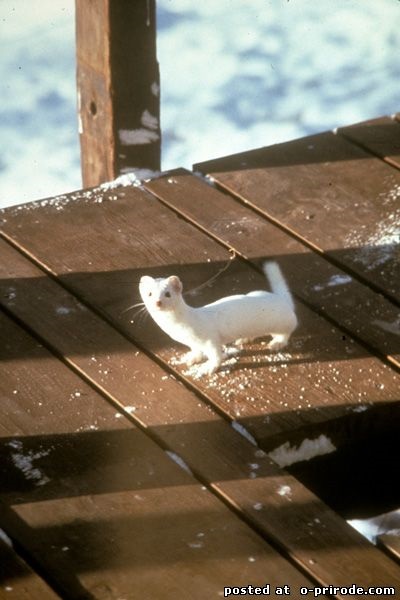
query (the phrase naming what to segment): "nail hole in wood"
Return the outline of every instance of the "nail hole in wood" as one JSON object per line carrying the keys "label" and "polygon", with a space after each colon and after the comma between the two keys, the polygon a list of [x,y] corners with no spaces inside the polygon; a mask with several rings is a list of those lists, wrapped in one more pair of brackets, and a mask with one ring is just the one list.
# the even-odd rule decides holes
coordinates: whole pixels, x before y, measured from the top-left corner
{"label": "nail hole in wood", "polygon": [[92,116],[96,116],[97,112],[97,106],[95,102],[93,101],[91,101],[89,107],[90,112]]}

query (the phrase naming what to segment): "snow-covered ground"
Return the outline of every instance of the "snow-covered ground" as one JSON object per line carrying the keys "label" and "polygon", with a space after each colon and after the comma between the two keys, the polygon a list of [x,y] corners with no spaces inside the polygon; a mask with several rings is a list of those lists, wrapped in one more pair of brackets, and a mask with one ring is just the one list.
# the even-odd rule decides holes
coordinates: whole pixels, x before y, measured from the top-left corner
{"label": "snow-covered ground", "polygon": [[[289,139],[399,110],[400,63],[397,59],[400,43],[400,0],[217,0],[158,0],[158,51],[162,80],[163,169],[181,166],[190,167],[195,162]],[[74,47],[74,0],[0,0],[0,207],[68,191],[81,187],[76,113]]]}

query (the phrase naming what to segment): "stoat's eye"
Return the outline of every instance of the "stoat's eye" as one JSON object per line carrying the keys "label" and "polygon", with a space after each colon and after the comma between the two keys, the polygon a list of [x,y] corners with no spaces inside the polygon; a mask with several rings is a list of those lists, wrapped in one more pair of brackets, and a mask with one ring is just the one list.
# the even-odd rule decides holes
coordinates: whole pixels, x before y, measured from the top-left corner
{"label": "stoat's eye", "polygon": [[171,293],[168,291],[166,292],[165,293],[165,297],[170,298],[171,297]]}
{"label": "stoat's eye", "polygon": [[150,292],[152,291],[148,292],[148,296],[151,297],[152,296],[152,292]]}

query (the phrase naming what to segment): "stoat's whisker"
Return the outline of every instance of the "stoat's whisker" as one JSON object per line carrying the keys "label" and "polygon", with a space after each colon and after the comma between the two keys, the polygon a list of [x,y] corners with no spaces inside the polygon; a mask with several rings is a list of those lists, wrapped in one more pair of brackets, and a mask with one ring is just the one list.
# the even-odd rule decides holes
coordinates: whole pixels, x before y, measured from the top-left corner
{"label": "stoat's whisker", "polygon": [[145,306],[144,306],[135,312],[130,322],[133,323],[136,321],[139,324],[145,320],[149,314]]}
{"label": "stoat's whisker", "polygon": [[139,302],[141,303],[137,303],[133,305],[132,305],[125,309],[120,313],[121,315],[124,314],[129,311],[140,306],[144,307],[145,306],[143,302]]}

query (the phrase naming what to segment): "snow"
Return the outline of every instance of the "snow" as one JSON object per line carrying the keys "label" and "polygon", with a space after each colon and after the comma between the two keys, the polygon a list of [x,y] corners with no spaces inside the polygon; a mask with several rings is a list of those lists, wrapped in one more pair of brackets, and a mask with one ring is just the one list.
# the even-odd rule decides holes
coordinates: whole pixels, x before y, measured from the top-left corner
{"label": "snow", "polygon": [[167,168],[186,163],[188,155],[197,161],[286,140],[386,113],[398,111],[397,82],[400,69],[392,64],[399,38],[397,23],[400,7],[396,0],[385,0],[378,5],[374,0],[338,0],[333,11],[329,0],[292,0],[288,2],[253,0],[249,3],[238,0],[205,1],[196,5],[190,0],[159,1],[159,26],[158,51],[161,68],[162,121],[165,143],[176,140],[165,158]]}
{"label": "snow", "polygon": [[157,133],[146,128],[138,128],[140,129],[129,130],[121,129],[118,133],[121,144],[126,146],[135,145],[142,145],[151,143],[156,141],[159,139],[159,135]]}
{"label": "snow", "polygon": [[159,178],[161,174],[161,172],[148,169],[134,169],[128,173],[121,175],[114,180],[104,183],[99,186],[99,190],[106,191],[120,187],[125,187],[130,186],[141,187],[144,182]]}
{"label": "snow", "polygon": [[278,489],[277,491],[278,495],[285,497],[289,499],[291,495],[292,491],[290,486],[286,485],[281,485]]}
{"label": "snow", "polygon": [[13,545],[11,538],[9,537],[3,529],[0,529],[0,540],[1,540],[7,545],[10,547],[14,546]]}
{"label": "snow", "polygon": [[252,445],[257,446],[258,446],[257,442],[252,434],[240,423],[234,420],[232,422],[231,420],[231,425],[234,430],[248,440]]}
{"label": "snow", "polygon": [[3,0],[0,4],[0,47],[2,59],[0,66],[0,137],[2,141],[0,152],[0,205],[8,205],[66,192],[80,187],[78,129],[76,110],[75,72],[74,59],[74,6],[72,1],[47,0],[37,3],[26,0]]}
{"label": "snow", "polygon": [[298,447],[292,447],[288,441],[269,453],[269,457],[277,463],[282,468],[286,467],[301,461],[307,461],[317,456],[324,455],[335,451],[336,448],[328,437],[322,434],[319,437],[311,440],[307,439],[303,440]]}
{"label": "snow", "polygon": [[349,520],[348,523],[373,543],[375,544],[379,535],[388,534],[399,536],[400,534],[400,509],[395,510],[369,519],[357,519]]}
{"label": "snow", "polygon": [[374,224],[374,232],[367,236],[360,230],[354,231],[348,235],[345,241],[346,247],[353,247],[353,258],[354,262],[360,264],[367,271],[371,271],[382,267],[391,262],[396,260],[396,257],[400,243],[400,209],[397,208],[380,222]]}
{"label": "snow", "polygon": [[169,457],[172,460],[182,469],[190,475],[193,475],[191,470],[184,460],[179,455],[174,452],[170,451],[167,450],[166,453]]}
{"label": "snow", "polygon": [[[157,43],[161,74],[161,117],[163,170],[182,166],[189,168],[196,162],[286,140],[397,111],[400,64],[395,59],[400,39],[398,24],[400,3],[396,0],[336,0],[334,11],[330,0],[251,0],[204,0],[200,4],[189,0],[157,0],[158,36]],[[0,139],[0,207],[65,193],[81,187],[75,81],[74,46],[74,0],[43,0],[39,3],[28,0],[3,0],[0,4]],[[151,142],[156,134],[157,119],[146,110],[143,114],[143,130],[119,132],[129,142]],[[155,81],[151,89],[156,96],[160,91]]]}
{"label": "snow", "polygon": [[40,469],[34,466],[34,461],[46,456],[51,452],[49,450],[45,450],[36,452],[30,451],[23,452],[23,443],[19,440],[12,440],[7,444],[15,451],[11,453],[11,458],[15,466],[24,474],[25,478],[34,482],[38,487],[47,484],[50,480]]}
{"label": "snow", "polygon": [[383,330],[393,334],[396,335],[400,335],[400,317],[391,322],[387,322],[382,320],[374,320],[373,323],[374,324],[379,327]]}
{"label": "snow", "polygon": [[61,315],[69,315],[69,314],[74,311],[71,308],[62,306],[60,306],[56,308],[56,314]]}
{"label": "snow", "polygon": [[316,291],[321,291],[327,287],[334,287],[351,283],[353,281],[351,277],[344,273],[340,273],[342,274],[336,274],[331,277],[326,284],[317,284],[312,288]]}

